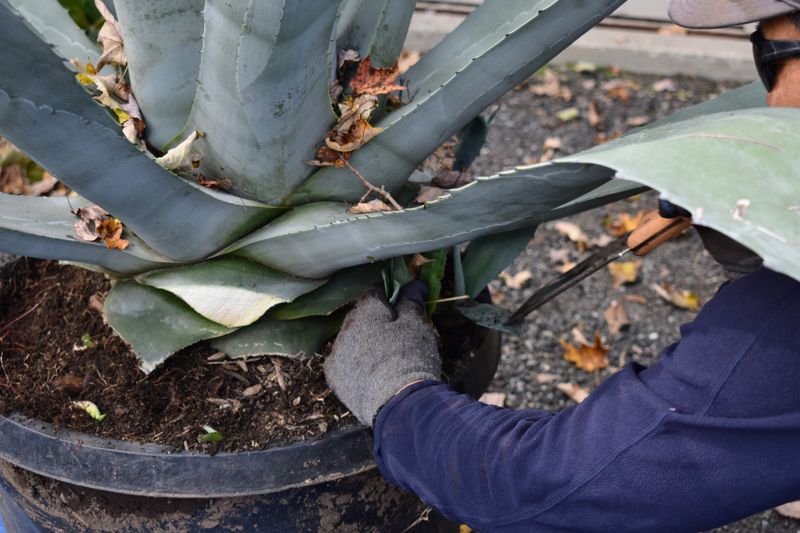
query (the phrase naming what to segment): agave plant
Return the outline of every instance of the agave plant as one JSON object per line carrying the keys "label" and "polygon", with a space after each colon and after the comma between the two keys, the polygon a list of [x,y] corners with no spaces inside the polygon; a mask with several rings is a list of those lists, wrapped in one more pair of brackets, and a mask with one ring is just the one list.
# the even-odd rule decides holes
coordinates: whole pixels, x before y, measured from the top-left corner
{"label": "agave plant", "polygon": [[[537,224],[622,198],[651,185],[765,255],[770,265],[798,276],[797,168],[786,155],[797,142],[795,111],[730,111],[763,105],[764,90],[753,84],[585,154],[479,178],[418,206],[407,195],[431,178],[416,170],[441,144],[460,132],[485,132],[476,118],[487,106],[542,67],[560,51],[619,6],[625,0],[486,0],[452,33],[397,80],[404,90],[377,97],[362,117],[367,123],[357,150],[339,150],[325,168],[310,165],[342,120],[341,97],[330,89],[340,77],[343,58],[377,69],[393,69],[405,38],[416,0],[265,0],[257,2],[210,0],[115,0],[100,36],[103,49],[87,38],[55,0],[0,0],[0,133],[79,195],[65,198],[0,197],[0,251],[64,261],[103,271],[116,280],[104,303],[104,316],[150,369],[181,348],[205,339],[229,355],[313,353],[338,327],[337,311],[383,275],[390,291],[407,275],[393,258],[453,248],[456,293],[473,296],[520,252]],[[738,175],[735,167],[755,160],[761,174],[781,175],[782,193],[761,204],[745,178],[722,186],[713,161],[723,162],[725,178]],[[397,198],[399,209],[352,212],[370,191],[381,201]],[[130,86],[110,100],[104,76]],[[86,223],[101,240],[85,240],[76,233]],[[228,185],[225,193],[197,183],[206,183]],[[728,212],[751,197],[734,218]],[[427,274],[435,286],[442,269]],[[703,156],[699,166],[682,154]],[[471,241],[462,258],[458,245]],[[616,171],[633,180],[613,179]],[[778,254],[772,241],[783,243]]]}

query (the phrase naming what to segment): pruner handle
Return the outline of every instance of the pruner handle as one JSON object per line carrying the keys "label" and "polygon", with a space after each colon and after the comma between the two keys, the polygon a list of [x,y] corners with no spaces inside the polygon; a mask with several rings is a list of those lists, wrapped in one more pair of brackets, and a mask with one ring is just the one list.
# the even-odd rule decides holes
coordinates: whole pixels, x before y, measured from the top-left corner
{"label": "pruner handle", "polygon": [[629,236],[627,242],[628,248],[638,256],[645,256],[659,246],[684,232],[692,223],[691,218],[681,216],[673,218],[666,218],[661,216],[657,210],[653,210],[646,213],[637,227]]}

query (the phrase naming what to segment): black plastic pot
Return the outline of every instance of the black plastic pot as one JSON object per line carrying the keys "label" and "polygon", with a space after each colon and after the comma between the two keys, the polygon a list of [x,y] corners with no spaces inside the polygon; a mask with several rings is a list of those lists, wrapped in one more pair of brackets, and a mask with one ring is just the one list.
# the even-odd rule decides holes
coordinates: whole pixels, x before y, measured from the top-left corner
{"label": "black plastic pot", "polygon": [[[358,427],[335,432],[314,441],[260,451],[229,454],[169,453],[166,448],[105,439],[63,430],[56,432],[49,424],[14,416],[0,418],[0,511],[9,532],[78,531],[255,531],[280,532],[331,531],[404,531],[420,517],[423,507],[416,497],[389,486],[376,471],[371,453],[371,434],[366,428]],[[500,336],[495,332],[473,330],[469,337],[478,340],[455,381],[463,390],[477,397],[487,386],[496,370],[500,351]]]}

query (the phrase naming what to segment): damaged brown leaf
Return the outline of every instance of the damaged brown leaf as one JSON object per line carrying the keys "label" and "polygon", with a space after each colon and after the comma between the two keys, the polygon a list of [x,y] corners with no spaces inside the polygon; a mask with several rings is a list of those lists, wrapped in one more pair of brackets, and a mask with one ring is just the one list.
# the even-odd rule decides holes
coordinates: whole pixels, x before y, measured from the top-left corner
{"label": "damaged brown leaf", "polygon": [[532,273],[528,270],[522,270],[516,274],[512,275],[504,271],[499,276],[508,288],[516,290],[523,288],[533,277]]}
{"label": "damaged brown leaf", "polygon": [[659,296],[676,307],[693,311],[697,311],[700,307],[701,303],[698,295],[692,291],[679,289],[666,283],[659,284],[653,284],[651,287]]}
{"label": "damaged brown leaf", "polygon": [[563,339],[559,340],[565,350],[564,359],[575,364],[575,366],[587,372],[593,372],[607,367],[609,363],[607,356],[609,348],[603,345],[599,332],[596,332],[594,344],[590,344],[583,339],[577,346],[570,343]]}
{"label": "damaged brown leaf", "polygon": [[586,399],[589,395],[589,391],[581,387],[575,383],[561,383],[556,385],[556,388],[577,403],[580,403]]}
{"label": "damaged brown leaf", "polygon": [[97,233],[109,249],[117,249],[122,250],[126,249],[130,242],[121,238],[123,230],[123,226],[119,219],[109,217],[97,226]]}
{"label": "damaged brown leaf", "polygon": [[97,41],[102,47],[102,53],[97,64],[97,70],[101,70],[106,64],[112,64],[122,66],[127,65],[127,59],[125,53],[120,27],[113,15],[102,0],[95,0],[95,5],[105,21],[98,34]]}
{"label": "damaged brown leaf", "polygon": [[644,210],[638,212],[632,216],[628,213],[622,213],[605,223],[607,230],[617,238],[632,232],[637,228],[645,214]]}
{"label": "damaged brown leaf", "polygon": [[625,262],[617,261],[608,265],[608,269],[612,277],[612,285],[614,289],[621,287],[622,285],[635,283],[638,279],[638,272],[641,265],[641,260],[632,260],[634,261]]}
{"label": "damaged brown leaf", "polygon": [[421,185],[418,193],[415,198],[415,202],[422,204],[433,201],[439,198],[447,192],[444,189],[436,187],[432,187]]}
{"label": "damaged brown leaf", "polygon": [[372,68],[371,56],[367,56],[359,65],[358,69],[350,82],[350,87],[356,95],[375,95],[388,94],[395,91],[405,90],[407,87],[395,83],[399,73],[399,68],[397,62],[393,67],[381,68]]}
{"label": "damaged brown leaf", "polygon": [[615,335],[624,329],[630,326],[631,323],[625,307],[621,301],[613,300],[608,308],[604,312],[604,317],[608,325],[611,335]]}
{"label": "damaged brown leaf", "polygon": [[393,209],[390,205],[378,199],[373,199],[373,200],[356,204],[348,210],[350,213],[359,214],[375,213],[387,211],[392,211]]}

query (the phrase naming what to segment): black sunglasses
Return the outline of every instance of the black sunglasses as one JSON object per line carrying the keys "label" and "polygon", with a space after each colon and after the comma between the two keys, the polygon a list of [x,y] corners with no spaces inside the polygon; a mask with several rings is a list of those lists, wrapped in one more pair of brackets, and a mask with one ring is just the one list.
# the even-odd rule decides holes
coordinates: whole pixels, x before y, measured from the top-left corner
{"label": "black sunglasses", "polygon": [[769,40],[765,39],[760,29],[751,35],[751,41],[753,45],[753,51],[755,63],[758,73],[768,92],[771,91],[775,83],[776,71],[776,62],[780,60],[792,57],[800,57],[800,41],[790,40]]}

